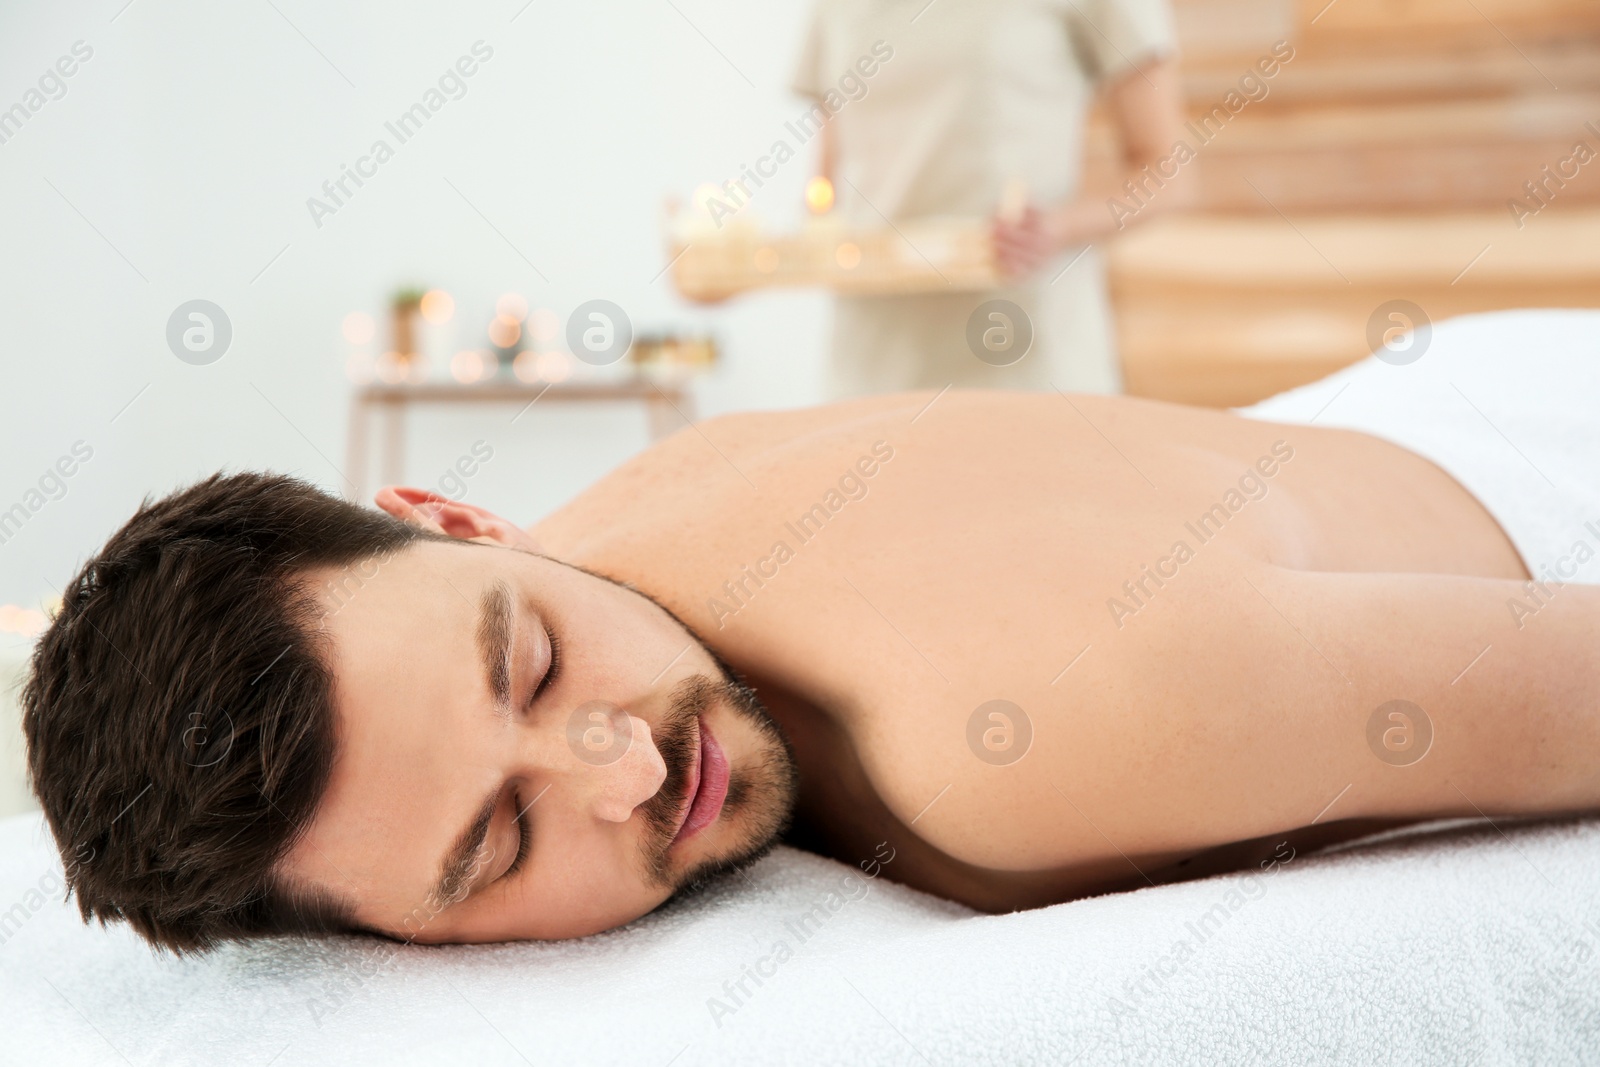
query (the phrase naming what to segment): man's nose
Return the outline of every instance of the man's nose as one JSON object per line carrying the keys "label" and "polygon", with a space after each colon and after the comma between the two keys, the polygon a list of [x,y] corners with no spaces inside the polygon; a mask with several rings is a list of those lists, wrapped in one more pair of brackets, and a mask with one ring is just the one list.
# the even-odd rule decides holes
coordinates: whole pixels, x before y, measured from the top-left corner
{"label": "man's nose", "polygon": [[612,822],[626,822],[638,806],[657,794],[666,778],[667,770],[646,721],[612,707],[606,715],[597,714],[581,734],[568,740],[574,760],[572,777],[585,805],[594,816]]}

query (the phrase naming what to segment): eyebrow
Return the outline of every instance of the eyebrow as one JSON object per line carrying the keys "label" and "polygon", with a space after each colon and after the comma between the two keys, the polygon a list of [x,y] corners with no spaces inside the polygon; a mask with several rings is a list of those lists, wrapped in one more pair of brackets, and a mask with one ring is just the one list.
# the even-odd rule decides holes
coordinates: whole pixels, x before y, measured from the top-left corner
{"label": "eyebrow", "polygon": [[[480,599],[476,640],[481,656],[487,686],[500,713],[508,716],[510,712],[510,650],[515,618],[510,589],[503,580],[497,580],[486,589]],[[497,787],[487,796],[469,825],[457,837],[440,864],[440,875],[431,892],[430,901],[446,906],[452,903],[473,874],[477,857],[486,839],[503,787]]]}
{"label": "eyebrow", "polygon": [[479,604],[479,621],[476,632],[476,640],[482,658],[487,686],[501,714],[510,715],[510,649],[515,620],[511,594],[508,585],[502,580],[497,580],[484,591]]}
{"label": "eyebrow", "polygon": [[456,897],[467,884],[474,871],[476,859],[486,839],[489,827],[498,804],[502,790],[496,787],[487,797],[471,823],[456,839],[441,866],[441,876],[431,891],[430,900],[443,908],[456,903]]}

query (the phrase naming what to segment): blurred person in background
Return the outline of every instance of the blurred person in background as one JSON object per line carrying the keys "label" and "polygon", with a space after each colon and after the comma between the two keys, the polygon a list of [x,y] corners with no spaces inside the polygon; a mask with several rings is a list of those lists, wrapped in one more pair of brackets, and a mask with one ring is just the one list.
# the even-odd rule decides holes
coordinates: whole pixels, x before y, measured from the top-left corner
{"label": "blurred person in background", "polygon": [[[989,218],[997,267],[1009,283],[996,290],[836,298],[829,372],[831,395],[842,397],[950,386],[1120,393],[1122,385],[1100,253],[1093,243],[1158,213],[1184,205],[1186,184],[1169,180],[1133,218],[1114,218],[1102,189],[1087,197],[1079,191],[1086,115],[1096,92],[1103,90],[1121,151],[1117,189],[1130,180],[1141,187],[1179,139],[1184,112],[1168,0],[817,0],[791,86],[832,113],[822,130],[818,174],[833,184],[846,222],[869,229],[929,215]],[[968,323],[981,304],[996,299],[1011,301],[1027,315],[1034,339],[1024,356],[1006,367],[978,358],[968,340]],[[1007,185],[1027,194],[1021,211],[1000,210]],[[874,69],[870,77],[856,78],[863,56]]]}

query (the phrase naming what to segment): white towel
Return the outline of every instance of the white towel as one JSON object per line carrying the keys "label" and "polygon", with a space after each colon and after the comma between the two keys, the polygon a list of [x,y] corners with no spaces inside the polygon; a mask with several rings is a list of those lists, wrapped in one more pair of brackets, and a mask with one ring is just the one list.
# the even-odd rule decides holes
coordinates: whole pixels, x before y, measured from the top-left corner
{"label": "white towel", "polygon": [[1252,418],[1359,430],[1394,442],[1433,461],[1470,491],[1502,526],[1534,578],[1600,584],[1600,310],[1516,310],[1456,317],[1394,340],[1403,364],[1372,356],[1323,379],[1235,411]]}
{"label": "white towel", "polygon": [[0,1062],[23,1064],[480,1064],[962,1064],[1593,1064],[1600,1035],[1600,821],[1573,820],[1504,829],[1460,827],[1287,860],[1276,867],[994,917],[981,916],[807,853],[783,848],[737,879],[620,930],[574,942],[419,948],[353,938],[229,947],[201,960],[159,959],[126,931],[83,927],[72,908],[28,896],[60,873],[37,815],[0,820],[0,906],[12,907],[0,949],[0,1002],[6,1005]]}

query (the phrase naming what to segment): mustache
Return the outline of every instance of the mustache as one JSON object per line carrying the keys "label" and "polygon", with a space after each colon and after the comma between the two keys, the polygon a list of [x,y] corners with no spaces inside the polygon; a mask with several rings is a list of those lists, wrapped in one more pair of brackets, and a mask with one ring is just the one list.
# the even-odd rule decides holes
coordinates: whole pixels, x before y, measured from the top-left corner
{"label": "mustache", "polygon": [[[699,892],[726,875],[741,872],[771,851],[792,822],[799,786],[798,766],[792,745],[751,689],[735,680],[720,687],[732,710],[766,742],[757,755],[731,768],[724,810],[742,813],[745,829],[745,843],[728,854],[703,861],[684,875],[670,899],[681,899]],[[662,884],[668,884],[664,870]]]}
{"label": "mustache", "polygon": [[675,691],[669,707],[651,734],[666,769],[666,778],[657,793],[639,807],[645,830],[643,846],[647,866],[658,880],[666,880],[668,867],[666,855],[676,832],[676,824],[700,742],[699,720],[724,687],[703,675],[684,680]]}

